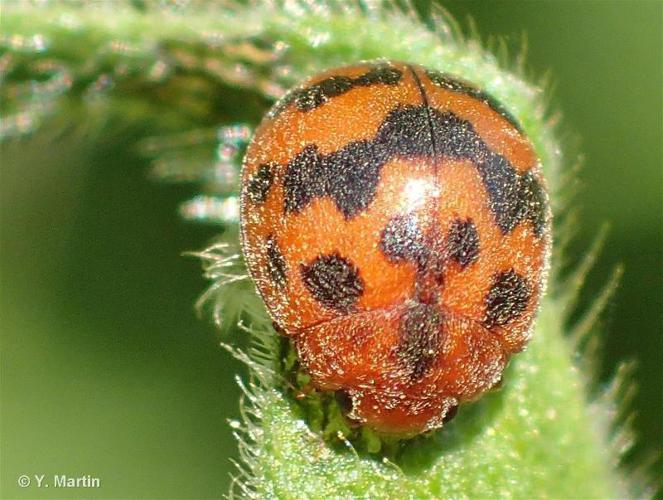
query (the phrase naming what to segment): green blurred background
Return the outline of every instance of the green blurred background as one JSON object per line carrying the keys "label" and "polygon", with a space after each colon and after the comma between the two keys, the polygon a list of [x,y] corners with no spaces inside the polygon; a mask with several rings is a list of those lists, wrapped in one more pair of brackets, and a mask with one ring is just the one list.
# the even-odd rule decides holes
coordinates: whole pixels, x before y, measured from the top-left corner
{"label": "green blurred background", "polygon": [[[103,480],[100,490],[41,490],[38,497],[69,497],[214,498],[227,491],[236,447],[226,420],[238,416],[235,374],[243,370],[219,345],[220,338],[210,323],[196,317],[192,304],[205,287],[197,260],[180,256],[183,251],[203,248],[213,235],[212,228],[182,222],[176,215],[177,204],[194,194],[193,188],[160,185],[146,180],[147,161],[135,152],[135,137],[147,131],[134,124],[87,125],[85,115],[60,117],[30,139],[2,144],[1,303],[1,481],[3,498],[30,498],[38,495],[35,489],[20,490],[15,483],[19,474],[90,474]],[[632,458],[654,453],[663,446],[663,154],[662,105],[663,77],[663,2],[544,2],[480,1],[443,3],[465,28],[472,15],[482,35],[503,36],[515,50],[525,33],[528,41],[528,66],[534,76],[549,71],[555,84],[553,100],[563,113],[570,137],[579,137],[585,162],[578,176],[582,187],[575,203],[581,211],[579,236],[572,252],[581,257],[602,222],[610,221],[612,230],[582,300],[587,305],[618,262],[626,265],[624,279],[605,317],[598,371],[606,382],[621,360],[636,360],[638,393],[632,405],[639,442]]]}

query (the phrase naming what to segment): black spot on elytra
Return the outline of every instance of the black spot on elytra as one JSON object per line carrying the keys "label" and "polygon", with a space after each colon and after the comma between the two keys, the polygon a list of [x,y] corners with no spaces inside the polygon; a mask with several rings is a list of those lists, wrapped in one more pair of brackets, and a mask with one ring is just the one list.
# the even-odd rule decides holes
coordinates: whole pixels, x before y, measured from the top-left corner
{"label": "black spot on elytra", "polygon": [[321,255],[308,265],[302,264],[301,271],[304,284],[315,299],[326,307],[344,313],[350,312],[359,298],[364,292],[364,283],[355,265],[349,260],[333,252],[333,254]]}
{"label": "black spot on elytra", "polygon": [[432,144],[427,122],[426,108],[410,106],[392,111],[380,127],[375,138],[371,140],[350,142],[338,151],[322,156],[315,145],[308,145],[287,164],[284,177],[284,208],[286,213],[298,213],[314,198],[327,196],[333,199],[339,209],[347,219],[351,218],[366,208],[374,198],[382,166],[396,155],[430,156]]}
{"label": "black spot on elytra", "polygon": [[489,329],[495,326],[504,326],[519,316],[526,308],[531,296],[531,290],[525,278],[512,269],[498,274],[494,277],[492,285],[485,299],[486,311],[484,323]]}
{"label": "black spot on elytra", "polygon": [[327,191],[326,180],[320,174],[323,169],[322,160],[324,159],[318,153],[317,146],[313,145],[308,145],[287,164],[286,171],[284,177],[284,208],[286,213],[293,212],[298,212],[304,208],[313,198],[325,196]]}
{"label": "black spot on elytra", "polygon": [[499,114],[512,124],[518,131],[522,133],[522,129],[520,125],[513,115],[498,101],[493,97],[473,85],[441,72],[426,70],[426,73],[430,80],[437,86],[453,92],[461,93],[483,102],[493,110]]}
{"label": "black spot on elytra", "polygon": [[395,262],[410,261],[423,265],[429,253],[428,249],[426,245],[425,236],[420,230],[417,216],[413,214],[394,216],[387,224],[381,233],[380,248],[387,258]]}
{"label": "black spot on elytra", "polygon": [[297,92],[294,98],[294,102],[299,110],[305,112],[310,111],[320,106],[332,98],[346,93],[354,87],[353,79],[346,76],[332,76],[318,83]]}
{"label": "black spot on elytra", "polygon": [[485,156],[485,160],[478,163],[477,167],[491,199],[491,209],[495,215],[498,225],[504,234],[509,234],[522,220],[531,220],[537,236],[541,235],[545,227],[546,198],[542,187],[529,170],[523,175],[519,175],[505,158],[489,151]]}
{"label": "black spot on elytra", "polygon": [[436,155],[469,160],[475,164],[490,197],[490,209],[494,214],[498,225],[504,234],[511,232],[521,221],[530,220],[534,226],[536,234],[540,236],[545,228],[546,216],[546,203],[545,194],[542,187],[530,171],[520,175],[507,159],[491,150],[476,132],[470,123],[449,112],[443,113],[433,109],[431,115],[435,137]]}
{"label": "black spot on elytra", "polygon": [[520,220],[525,219],[531,220],[534,226],[536,235],[541,237],[545,224],[546,194],[541,185],[536,179],[530,170],[519,178],[519,191],[517,197],[517,213],[515,217]]}
{"label": "black spot on elytra", "polygon": [[368,72],[358,77],[353,80],[354,85],[361,86],[369,86],[378,84],[389,85],[395,85],[402,79],[402,72],[396,68],[387,64],[378,64]]}
{"label": "black spot on elytra", "polygon": [[379,170],[383,164],[377,160],[373,145],[367,141],[352,142],[338,152],[325,156],[319,154],[316,146],[310,145],[288,163],[284,178],[284,208],[286,213],[298,213],[315,198],[327,196],[331,197],[347,219],[352,217],[367,207],[374,197],[379,179]]}
{"label": "black spot on elytra", "polygon": [[271,163],[269,164],[261,164],[253,175],[250,176],[247,185],[247,195],[250,201],[254,203],[261,203],[265,201],[269,190],[273,182],[274,176],[273,169],[275,165]]}
{"label": "black spot on elytra", "polygon": [[433,158],[435,154],[429,121],[429,109],[425,106],[406,105],[397,107],[389,113],[378,129],[375,138],[371,141],[378,155],[378,160],[384,164],[396,156],[409,157],[418,157]]}
{"label": "black spot on elytra", "polygon": [[351,142],[339,150],[322,156],[315,145],[308,145],[286,165],[284,179],[284,209],[286,213],[299,213],[315,198],[330,197],[348,220],[367,208],[374,199],[382,167],[394,157],[421,157],[439,160],[446,158],[470,160],[475,164],[490,197],[490,207],[502,232],[508,234],[523,220],[531,220],[537,235],[541,235],[545,226],[546,203],[544,190],[530,171],[521,176],[506,158],[490,150],[468,121],[462,120],[452,113],[421,106],[398,106],[389,113],[378,129],[373,139]]}
{"label": "black spot on elytra", "polygon": [[279,248],[276,240],[274,236],[270,235],[267,240],[267,269],[271,282],[275,284],[278,287],[283,287],[287,282],[286,261]]}
{"label": "black spot on elytra", "polygon": [[366,73],[354,78],[341,75],[331,76],[317,83],[301,89],[297,89],[286,95],[271,113],[276,116],[290,104],[294,102],[299,111],[308,112],[321,106],[333,98],[346,93],[356,87],[366,87],[374,85],[395,85],[402,79],[402,72],[396,68],[387,64],[380,64],[375,66]]}
{"label": "black spot on elytra", "polygon": [[443,319],[441,311],[434,305],[417,302],[409,307],[403,317],[399,328],[400,336],[400,342],[397,349],[397,355],[410,370],[410,377],[414,382],[424,376],[433,363],[439,353],[443,337]]}
{"label": "black spot on elytra", "polygon": [[479,245],[479,237],[476,227],[471,219],[464,221],[457,219],[452,223],[447,236],[447,250],[449,258],[455,261],[463,268],[475,262],[478,257],[480,248]]}

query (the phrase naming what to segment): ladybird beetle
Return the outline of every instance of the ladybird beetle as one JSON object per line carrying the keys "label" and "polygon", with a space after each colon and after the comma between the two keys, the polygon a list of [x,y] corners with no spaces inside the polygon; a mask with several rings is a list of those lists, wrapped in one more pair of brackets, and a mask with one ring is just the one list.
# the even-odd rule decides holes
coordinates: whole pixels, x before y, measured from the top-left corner
{"label": "ladybird beetle", "polygon": [[330,70],[314,77],[288,93],[265,117],[247,150],[242,173],[241,210],[242,245],[248,268],[278,331],[291,339],[303,368],[309,373],[314,388],[336,392],[349,403],[348,417],[379,432],[394,435],[413,435],[440,427],[453,416],[459,403],[474,400],[498,383],[511,354],[522,350],[528,341],[544,283],[550,244],[550,212],[539,159],[516,120],[492,97],[465,81],[415,65],[381,61]]}

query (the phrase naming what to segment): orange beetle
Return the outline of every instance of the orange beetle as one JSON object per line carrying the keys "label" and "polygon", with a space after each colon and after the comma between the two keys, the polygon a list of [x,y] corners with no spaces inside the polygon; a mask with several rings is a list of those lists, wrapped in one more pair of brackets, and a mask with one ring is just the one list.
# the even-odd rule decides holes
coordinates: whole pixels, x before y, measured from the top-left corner
{"label": "orange beetle", "polygon": [[522,350],[528,341],[544,283],[550,244],[550,213],[539,160],[514,118],[486,93],[461,80],[414,65],[381,61],[331,70],[313,77],[288,93],[264,119],[247,151],[242,176],[241,211],[242,244],[249,270],[278,330],[292,339],[301,362],[317,389],[342,392],[349,402],[348,417],[382,433],[406,436],[437,428],[453,416],[459,403],[473,400],[498,383],[511,354]]}

